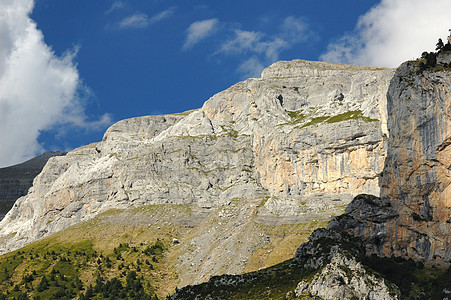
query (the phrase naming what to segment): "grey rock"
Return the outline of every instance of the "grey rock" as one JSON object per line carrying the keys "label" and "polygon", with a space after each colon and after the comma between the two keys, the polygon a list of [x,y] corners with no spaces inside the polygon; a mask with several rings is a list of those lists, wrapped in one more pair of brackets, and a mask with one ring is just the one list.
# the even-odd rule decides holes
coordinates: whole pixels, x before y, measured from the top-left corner
{"label": "grey rock", "polygon": [[0,220],[3,219],[4,215],[8,212],[18,198],[27,194],[28,190],[32,186],[34,178],[39,174],[50,157],[57,156],[61,156],[66,154],[66,152],[60,151],[52,151],[50,152],[46,152],[23,163],[3,168],[0,168]]}
{"label": "grey rock", "polygon": [[[102,141],[73,150],[65,156],[50,159],[26,196],[19,199],[0,225],[0,253],[10,251],[111,209],[124,209],[154,204],[186,204],[215,211],[233,200],[244,202],[250,214],[254,209],[247,203],[266,201],[258,210],[255,222],[266,224],[292,224],[325,220],[338,213],[359,193],[379,194],[379,179],[386,153],[385,96],[394,70],[310,62],[297,60],[290,62],[277,62],[262,73],[262,77],[241,82],[213,96],[199,109],[179,114],[141,117],[121,121],[108,128]],[[206,254],[192,255],[184,261],[202,261],[195,279],[200,281],[223,270],[234,273],[242,272],[258,245],[250,243],[241,255],[242,260],[218,264]],[[235,215],[238,230],[246,230],[250,215]],[[239,239],[225,239],[222,243],[224,249],[234,249]],[[196,245],[202,248],[212,235],[200,238]],[[233,221],[217,227],[216,232],[224,232]]]}
{"label": "grey rock", "polygon": [[396,286],[388,286],[382,277],[367,272],[360,262],[359,262],[352,256],[344,252],[336,252],[330,260],[319,272],[315,274],[311,281],[301,281],[297,286],[295,290],[296,297],[302,298],[303,296],[314,297],[318,297],[325,300],[346,299],[390,300],[399,298],[400,293]]}

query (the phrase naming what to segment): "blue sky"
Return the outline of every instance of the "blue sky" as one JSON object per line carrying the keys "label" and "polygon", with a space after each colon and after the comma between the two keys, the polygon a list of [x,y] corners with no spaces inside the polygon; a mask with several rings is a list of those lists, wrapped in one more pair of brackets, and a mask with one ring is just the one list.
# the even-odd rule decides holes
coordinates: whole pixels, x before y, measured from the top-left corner
{"label": "blue sky", "polygon": [[38,0],[0,0],[0,140],[0,167],[19,162],[46,150],[67,150],[100,140],[108,126],[121,119],[145,115],[173,113],[201,107],[209,97],[248,77],[258,77],[263,68],[278,60],[303,59],[395,67],[405,60],[418,57],[424,50],[432,51],[439,36],[445,39],[451,27],[449,13],[451,0],[432,0],[427,8],[421,0],[344,0],[304,1],[300,0],[262,1],[214,1],[124,0],[120,1]]}

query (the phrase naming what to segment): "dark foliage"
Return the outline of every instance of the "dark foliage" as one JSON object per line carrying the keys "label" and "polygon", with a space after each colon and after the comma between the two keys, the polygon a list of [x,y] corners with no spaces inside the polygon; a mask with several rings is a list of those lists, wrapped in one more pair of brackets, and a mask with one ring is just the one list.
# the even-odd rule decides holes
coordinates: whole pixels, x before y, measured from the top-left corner
{"label": "dark foliage", "polygon": [[404,299],[422,299],[427,300],[442,299],[446,298],[443,290],[451,288],[451,267],[446,270],[441,270],[434,268],[425,268],[423,263],[419,262],[417,263],[410,259],[406,260],[398,257],[394,258],[385,258],[374,256],[366,257],[364,263],[369,267],[383,275],[388,280],[398,286]]}
{"label": "dark foliage", "polygon": [[130,271],[126,277],[126,282],[125,287],[118,278],[115,277],[109,280],[106,280],[99,275],[96,280],[96,284],[94,286],[90,285],[87,289],[85,293],[81,293],[79,297],[80,300],[85,300],[94,298],[97,299],[131,299],[148,300],[152,299],[151,295],[147,294],[144,289],[142,282],[143,278],[138,276],[135,271]]}

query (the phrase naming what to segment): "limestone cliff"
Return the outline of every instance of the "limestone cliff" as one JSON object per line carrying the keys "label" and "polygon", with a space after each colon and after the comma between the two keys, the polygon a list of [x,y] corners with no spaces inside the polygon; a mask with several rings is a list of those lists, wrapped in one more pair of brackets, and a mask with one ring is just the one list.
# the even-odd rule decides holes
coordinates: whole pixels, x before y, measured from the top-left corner
{"label": "limestone cliff", "polygon": [[390,86],[388,97],[388,126],[390,130],[390,137],[388,145],[388,156],[386,160],[381,185],[381,197],[390,201],[399,215],[395,222],[387,224],[387,231],[390,232],[384,246],[383,252],[426,260],[451,261],[451,95],[451,70],[431,70],[416,74],[416,63],[406,63],[399,68]]}
{"label": "limestone cliff", "polygon": [[395,255],[426,262],[430,264],[448,265],[451,260],[451,101],[450,93],[451,87],[451,69],[441,67],[419,71],[418,62],[406,62],[399,68],[391,82],[388,94],[388,127],[390,136],[388,140],[388,152],[381,181],[381,199],[369,201],[357,201],[347,208],[347,213],[330,224],[328,228],[346,229],[354,235],[366,239],[368,252],[388,256]]}
{"label": "limestone cliff", "polygon": [[[218,221],[207,232],[193,231],[188,243],[181,243],[181,258],[177,266],[187,274],[195,274],[185,283],[200,281],[213,274],[243,272],[255,252],[272,239],[261,234],[246,238],[245,231],[249,226],[287,224],[327,221],[332,215],[339,214],[355,195],[362,192],[379,195],[379,175],[382,170],[386,152],[386,91],[395,70],[294,60],[290,62],[278,62],[266,69],[260,78],[243,81],[209,99],[201,109],[172,115],[142,117],[120,121],[107,130],[102,141],[73,150],[65,156],[50,159],[26,196],[19,199],[0,225],[0,252],[11,251],[50,234],[111,209],[122,209],[152,204],[176,204],[193,205],[204,211],[203,215],[214,215]],[[248,243],[238,259],[217,261],[216,257],[229,252],[244,240]],[[235,203],[243,210],[234,211]]]}
{"label": "limestone cliff", "polygon": [[39,174],[50,157],[56,156],[65,155],[65,152],[59,151],[55,151],[53,152],[47,152],[40,155],[23,163],[3,168],[0,168],[0,220],[3,219],[4,215],[8,212],[18,198],[27,194],[28,190],[33,185],[33,179]]}

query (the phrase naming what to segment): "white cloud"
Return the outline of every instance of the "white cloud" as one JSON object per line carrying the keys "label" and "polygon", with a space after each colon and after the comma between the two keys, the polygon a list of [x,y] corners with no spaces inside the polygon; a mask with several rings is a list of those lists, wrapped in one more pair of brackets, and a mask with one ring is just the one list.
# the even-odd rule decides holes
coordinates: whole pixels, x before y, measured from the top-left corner
{"label": "white cloud", "polygon": [[288,16],[290,17],[285,18],[281,26],[281,34],[283,38],[287,40],[291,43],[297,43],[302,42],[307,40],[310,35],[308,31],[308,26],[306,22],[301,18],[297,18],[292,16]]}
{"label": "white cloud", "polygon": [[360,18],[353,32],[345,35],[335,42],[330,44],[327,51],[320,58],[325,61],[366,65],[373,65],[391,67],[395,67],[407,60],[419,57],[423,51],[433,51],[439,37],[445,38],[451,25],[451,0],[383,0]]}
{"label": "white cloud", "polygon": [[234,37],[224,42],[215,54],[239,55],[244,57],[244,61],[239,66],[237,71],[241,74],[243,78],[259,76],[264,67],[278,60],[281,52],[292,47],[296,44],[306,41],[310,35],[307,24],[300,18],[289,16],[283,20],[276,35],[272,36],[268,36],[262,32],[248,31],[237,29],[234,30]]}
{"label": "white cloud", "polygon": [[213,33],[218,23],[218,19],[207,19],[209,20],[198,21],[193,23],[188,27],[186,40],[183,47],[185,50],[190,48],[197,43],[208,36]]}
{"label": "white cloud", "polygon": [[161,21],[169,17],[173,14],[175,9],[174,8],[170,8],[168,9],[163,11],[151,17],[143,13],[136,13],[123,19],[119,24],[120,29],[121,28],[144,28],[150,25]]}
{"label": "white cloud", "polygon": [[120,28],[143,28],[148,26],[149,24],[149,18],[146,14],[142,13],[137,13],[135,14],[127,17],[122,20],[119,25]]}
{"label": "white cloud", "polygon": [[61,57],[57,57],[45,43],[43,36],[29,16],[34,4],[32,0],[0,0],[0,64],[0,166],[10,165],[31,157],[41,151],[42,147],[38,142],[38,138],[41,131],[60,126],[64,127],[73,126],[89,129],[93,126],[99,126],[109,124],[110,120],[108,115],[103,116],[101,120],[92,123],[88,122],[83,109],[83,102],[79,96],[81,84],[78,72],[73,62],[77,49],[67,53]]}
{"label": "white cloud", "polygon": [[124,8],[125,7],[125,3],[122,1],[116,1],[111,5],[110,9],[108,9],[105,13],[105,14],[109,14],[115,10]]}
{"label": "white cloud", "polygon": [[235,36],[234,38],[223,43],[217,53],[223,53],[231,55],[235,54],[239,54],[250,53],[261,55],[263,59],[273,62],[278,59],[278,57],[281,51],[290,47],[290,43],[280,38],[272,38],[264,39],[265,35],[260,32],[247,31],[239,30],[234,30]]}
{"label": "white cloud", "polygon": [[239,73],[242,74],[244,78],[254,78],[259,77],[264,68],[264,66],[261,62],[259,58],[255,56],[253,56],[245,61],[239,65],[238,70]]}
{"label": "white cloud", "polygon": [[174,12],[175,10],[175,8],[170,8],[168,9],[163,11],[153,16],[149,19],[149,24],[152,24],[163,20],[170,17]]}
{"label": "white cloud", "polygon": [[234,32],[235,36],[233,39],[229,40],[222,44],[218,52],[222,52],[226,54],[236,54],[248,51],[259,52],[261,51],[261,45],[264,34],[259,32],[247,31],[236,29]]}

